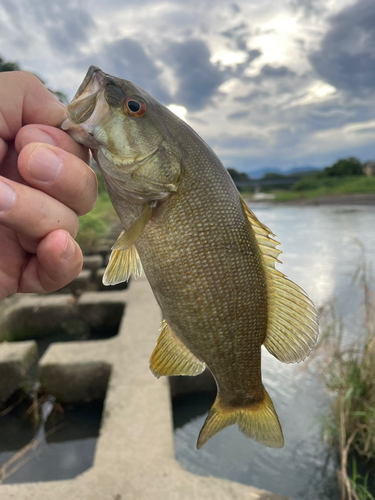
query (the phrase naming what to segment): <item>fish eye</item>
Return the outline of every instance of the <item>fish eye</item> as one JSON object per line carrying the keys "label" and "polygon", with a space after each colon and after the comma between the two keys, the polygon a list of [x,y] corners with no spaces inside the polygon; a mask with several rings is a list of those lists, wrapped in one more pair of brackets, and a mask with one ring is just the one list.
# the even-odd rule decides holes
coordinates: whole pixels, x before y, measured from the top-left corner
{"label": "fish eye", "polygon": [[146,107],[144,103],[137,100],[138,99],[132,98],[127,98],[124,105],[126,111],[128,115],[135,117],[140,117],[144,115],[146,111]]}

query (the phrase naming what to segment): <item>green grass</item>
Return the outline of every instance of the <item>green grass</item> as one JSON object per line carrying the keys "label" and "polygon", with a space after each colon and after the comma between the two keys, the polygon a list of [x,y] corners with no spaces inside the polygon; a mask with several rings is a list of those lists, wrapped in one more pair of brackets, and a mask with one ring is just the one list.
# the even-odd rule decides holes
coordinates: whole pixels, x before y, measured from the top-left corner
{"label": "green grass", "polygon": [[106,236],[112,224],[117,220],[117,216],[113,208],[107,192],[105,191],[103,182],[101,176],[98,175],[98,199],[93,209],[87,214],[79,218],[79,231],[76,239],[81,248],[84,253],[90,253],[98,244],[102,238]]}
{"label": "green grass", "polygon": [[[352,194],[375,194],[375,177],[355,176],[351,176],[347,177],[330,177],[320,178],[302,179],[292,186],[291,190],[285,191],[275,191],[275,200],[280,202],[307,199],[312,199],[321,196],[336,196]],[[308,189],[309,185],[313,188]]]}
{"label": "green grass", "polygon": [[[356,333],[356,341],[348,345],[344,340],[342,319],[335,312],[335,308],[331,305],[324,308],[320,315],[321,334],[314,355],[318,362],[317,369],[329,393],[333,396],[332,404],[324,420],[323,433],[327,440],[340,453],[340,468],[338,476],[341,498],[347,500],[374,500],[374,491],[370,492],[367,482],[375,463],[375,303],[374,282],[370,263],[367,259],[363,246],[359,244],[361,254],[358,267],[352,276],[353,294],[360,293],[364,299],[358,312],[362,325]],[[361,464],[365,472],[361,477],[357,472],[357,459]]]}

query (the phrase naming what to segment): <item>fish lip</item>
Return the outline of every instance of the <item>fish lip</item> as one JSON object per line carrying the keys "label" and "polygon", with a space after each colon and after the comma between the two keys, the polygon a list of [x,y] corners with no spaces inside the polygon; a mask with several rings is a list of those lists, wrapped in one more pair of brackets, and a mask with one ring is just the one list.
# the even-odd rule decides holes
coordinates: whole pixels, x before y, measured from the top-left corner
{"label": "fish lip", "polygon": [[[65,114],[60,124],[60,128],[67,131],[71,126],[80,125],[82,124],[75,119],[73,119],[72,109],[76,108],[79,102],[91,96],[97,100],[100,92],[105,88],[104,81],[107,76],[98,66],[91,65],[88,70],[82,82],[75,95],[65,110]],[[83,121],[86,121],[88,118]]]}
{"label": "fish lip", "polygon": [[94,65],[91,65],[88,70],[84,78],[75,95],[72,100],[72,102],[81,96],[91,82],[92,86],[99,88],[103,86],[104,81],[107,75],[98,67]]}

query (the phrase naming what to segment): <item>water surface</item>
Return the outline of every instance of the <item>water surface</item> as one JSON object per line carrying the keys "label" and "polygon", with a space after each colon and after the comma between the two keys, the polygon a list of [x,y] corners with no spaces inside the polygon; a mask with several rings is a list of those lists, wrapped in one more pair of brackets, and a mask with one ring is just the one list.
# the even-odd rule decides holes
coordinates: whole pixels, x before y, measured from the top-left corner
{"label": "water surface", "polygon": [[[338,497],[335,471],[336,463],[328,457],[321,439],[321,419],[325,412],[330,400],[313,368],[304,369],[304,365],[286,365],[279,362],[264,350],[262,359],[264,383],[275,405],[284,431],[285,445],[281,450],[266,448],[245,438],[233,425],[214,437],[198,452],[195,447],[197,437],[205,419],[207,407],[200,399],[197,403],[204,414],[192,417],[187,423],[178,415],[188,415],[192,404],[191,399],[180,400],[175,405],[175,449],[177,458],[186,469],[197,474],[223,477],[295,499],[312,500],[334,500]],[[360,292],[352,285],[352,276],[360,261],[361,252],[356,241],[362,241],[369,259],[375,262],[375,207],[345,206],[309,206],[303,207],[271,205],[250,206],[260,220],[269,227],[281,243],[280,270],[304,289],[318,307],[334,300],[338,311],[343,317],[348,340],[354,340],[360,328],[358,312],[362,299]],[[178,426],[179,419],[185,422]]]}

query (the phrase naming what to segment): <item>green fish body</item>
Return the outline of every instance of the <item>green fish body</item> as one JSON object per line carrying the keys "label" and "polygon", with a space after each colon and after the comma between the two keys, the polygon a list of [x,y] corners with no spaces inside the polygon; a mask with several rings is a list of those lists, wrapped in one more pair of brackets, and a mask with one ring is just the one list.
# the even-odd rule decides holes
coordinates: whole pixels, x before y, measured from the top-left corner
{"label": "green fish body", "polygon": [[218,431],[236,422],[245,435],[267,446],[283,447],[283,436],[278,417],[261,380],[261,344],[281,361],[288,363],[301,361],[310,353],[318,334],[315,307],[305,293],[275,268],[279,252],[272,234],[246,206],[227,171],[213,151],[189,126],[133,83],[107,75],[97,68],[91,67],[75,97],[67,108],[67,115],[62,125],[76,140],[90,147],[103,175],[109,195],[123,225],[124,229],[114,246],[104,280],[104,284],[114,284],[139,275],[143,267],[163,314],[160,336],[150,360],[151,371],[158,377],[162,375],[197,375],[207,367],[215,378],[218,390],[216,398],[198,438],[198,449]]}

